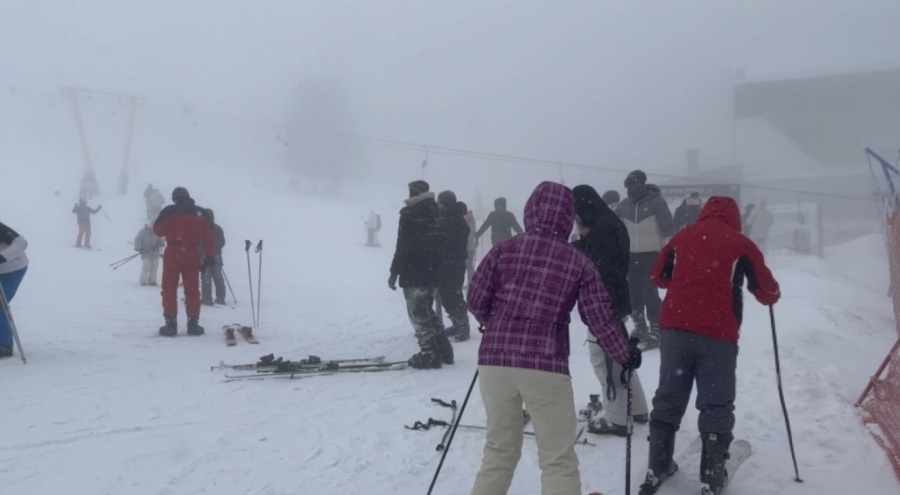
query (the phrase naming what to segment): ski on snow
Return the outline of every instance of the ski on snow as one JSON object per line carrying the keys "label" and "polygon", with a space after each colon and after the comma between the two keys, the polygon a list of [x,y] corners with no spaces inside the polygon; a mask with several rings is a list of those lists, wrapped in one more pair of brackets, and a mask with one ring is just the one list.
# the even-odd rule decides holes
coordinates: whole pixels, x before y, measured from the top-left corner
{"label": "ski on snow", "polygon": [[407,360],[397,362],[386,362],[376,363],[372,362],[353,364],[330,362],[325,362],[316,367],[299,367],[286,370],[259,370],[255,373],[238,375],[225,375],[226,381],[270,379],[275,378],[285,378],[289,379],[340,373],[379,372],[405,369],[408,365]]}
{"label": "ski on snow", "polygon": [[285,360],[281,357],[275,358],[273,353],[262,357],[257,363],[237,364],[228,364],[222,361],[217,365],[211,366],[211,370],[222,370],[245,371],[249,370],[264,371],[274,371],[278,370],[287,371],[298,368],[307,369],[315,369],[320,368],[328,363],[336,363],[339,365],[370,365],[383,363],[385,360],[385,356],[377,356],[367,357],[324,360],[318,356],[312,355],[307,358],[296,361]]}

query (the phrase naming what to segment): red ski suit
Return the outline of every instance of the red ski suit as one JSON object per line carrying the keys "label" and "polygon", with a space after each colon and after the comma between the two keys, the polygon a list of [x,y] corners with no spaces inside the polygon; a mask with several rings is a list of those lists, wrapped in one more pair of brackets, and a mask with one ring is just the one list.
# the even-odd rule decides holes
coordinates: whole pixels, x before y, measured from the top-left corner
{"label": "red ski suit", "polygon": [[651,279],[659,287],[667,290],[661,314],[660,328],[682,330],[701,334],[711,338],[734,343],[738,342],[743,305],[742,288],[746,277],[748,289],[762,305],[774,305],[780,298],[779,285],[766,265],[762,253],[752,241],[741,233],[740,211],[735,201],[727,197],[711,197],[703,208],[698,221],[675,235],[663,249],[651,271]]}
{"label": "red ski suit", "polygon": [[188,317],[200,317],[200,298],[199,279],[201,259],[201,245],[207,257],[214,257],[215,235],[212,226],[202,215],[203,209],[195,205],[194,199],[184,197],[175,204],[166,206],[157,217],[153,228],[156,235],[166,239],[166,246],[163,257],[163,268],[161,288],[163,312],[165,316],[176,316],[178,311],[177,292],[179,277],[183,280],[186,313]]}

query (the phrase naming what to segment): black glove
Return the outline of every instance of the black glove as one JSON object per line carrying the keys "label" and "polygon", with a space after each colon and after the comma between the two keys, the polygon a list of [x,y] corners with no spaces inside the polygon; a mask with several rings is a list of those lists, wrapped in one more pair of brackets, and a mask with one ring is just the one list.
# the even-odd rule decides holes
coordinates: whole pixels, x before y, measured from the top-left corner
{"label": "black glove", "polygon": [[398,275],[396,274],[391,274],[388,280],[388,287],[392,290],[396,290],[397,288],[397,283]]}
{"label": "black glove", "polygon": [[628,383],[628,379],[631,373],[630,372],[639,368],[642,363],[642,355],[641,351],[638,347],[639,339],[635,338],[631,338],[628,343],[629,353],[629,358],[622,366],[622,371],[620,377],[621,383],[626,384]]}

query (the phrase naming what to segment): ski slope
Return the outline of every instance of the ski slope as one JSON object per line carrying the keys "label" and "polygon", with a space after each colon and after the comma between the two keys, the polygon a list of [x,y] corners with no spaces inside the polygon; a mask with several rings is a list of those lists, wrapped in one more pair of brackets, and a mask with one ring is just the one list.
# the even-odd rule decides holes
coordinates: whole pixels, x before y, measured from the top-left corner
{"label": "ski slope", "polygon": [[[296,360],[312,353],[330,359],[385,354],[389,360],[404,360],[417,350],[401,295],[386,286],[398,206],[405,187],[349,201],[303,197],[289,191],[285,180],[277,175],[219,174],[211,188],[208,171],[180,168],[132,185],[131,195],[98,197],[108,215],[94,215],[94,252],[74,248],[74,179],[45,169],[21,167],[16,187],[0,196],[1,219],[29,239],[30,269],[12,306],[29,361],[25,366],[16,358],[0,361],[4,383],[0,414],[6,426],[0,440],[1,493],[68,494],[424,494],[437,465],[442,430],[408,431],[403,425],[432,417],[449,421],[449,410],[431,404],[431,397],[462,401],[475,368],[478,338],[455,346],[457,364],[438,370],[324,376],[301,379],[224,383],[222,373],[208,369],[219,362],[252,362],[268,352]],[[786,296],[776,308],[784,382],[804,484],[795,483],[778,399],[768,313],[756,303],[747,303],[739,363],[736,436],[753,442],[754,452],[728,490],[729,495],[853,493],[892,494],[900,490],[885,456],[862,425],[852,403],[896,336],[886,288],[886,261],[880,237],[873,236],[830,250],[828,261],[802,257],[774,258],[772,264]],[[141,192],[149,180],[168,195],[174,185],[186,185],[200,205],[213,208],[226,233],[225,269],[238,300],[236,307],[204,308],[201,317],[207,336],[186,338],[182,310],[179,337],[170,339],[155,336],[162,321],[158,289],[138,286],[139,260],[112,271],[108,264],[131,254],[130,242],[141,226],[144,214]],[[624,493],[624,439],[589,436],[596,446],[578,446],[584,492]],[[224,324],[251,322],[244,239],[263,240],[260,345],[226,348],[220,329]],[[459,431],[434,493],[448,495],[467,494],[480,462],[483,438],[480,432]],[[598,389],[583,342],[586,329],[578,323],[572,327],[572,370],[578,408]],[[528,439],[510,494],[539,493],[540,477],[534,441]],[[384,213],[383,249],[365,248],[361,216],[373,208]],[[646,463],[646,426],[635,427],[633,487],[641,481]],[[695,493],[696,467],[677,475],[660,494]],[[649,392],[655,388],[658,353],[647,353],[641,373]],[[690,409],[677,439],[683,447],[696,435],[696,411]],[[484,412],[476,390],[462,422],[482,425]],[[255,281],[259,257],[250,251]]]}

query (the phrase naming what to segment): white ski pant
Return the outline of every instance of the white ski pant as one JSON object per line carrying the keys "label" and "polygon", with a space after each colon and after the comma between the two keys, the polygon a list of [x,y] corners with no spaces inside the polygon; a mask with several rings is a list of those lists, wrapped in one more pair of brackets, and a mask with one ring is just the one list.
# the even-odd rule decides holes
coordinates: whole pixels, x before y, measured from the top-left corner
{"label": "white ski pant", "polygon": [[157,275],[159,260],[159,256],[153,257],[141,257],[142,261],[142,267],[139,281],[142,284],[156,284]]}
{"label": "white ski pant", "polygon": [[[604,407],[604,417],[607,422],[618,425],[627,425],[627,390],[620,378],[622,367],[606,355],[602,348],[592,340],[596,338],[589,333],[588,341],[590,360],[596,376],[600,382]],[[631,380],[633,399],[632,406],[632,415],[645,415],[649,413],[647,400],[637,371],[633,371]],[[609,388],[610,382],[613,386],[612,401],[610,397]]]}
{"label": "white ski pant", "polygon": [[475,481],[471,495],[506,495],[520,457],[523,439],[522,416],[523,403],[531,417],[538,448],[539,463],[542,475],[542,495],[581,495],[579,464],[574,448],[576,437],[576,416],[571,377],[563,374],[511,367],[479,366],[479,386],[487,417],[486,443],[484,448],[482,465]]}

